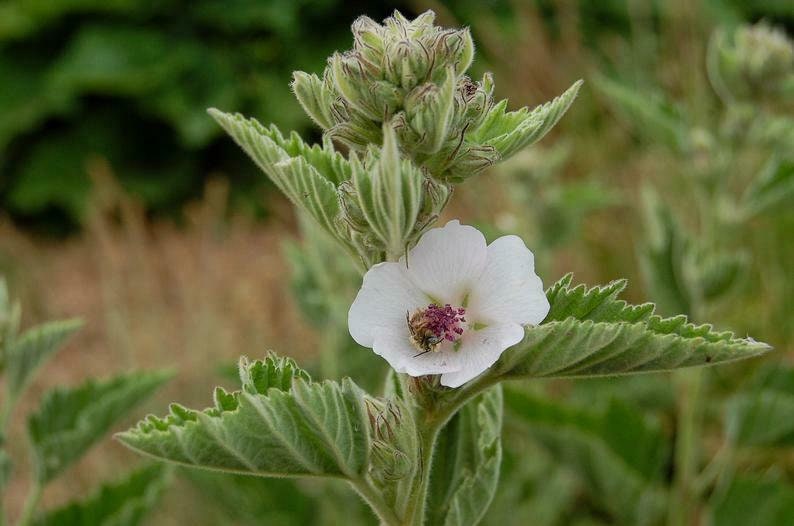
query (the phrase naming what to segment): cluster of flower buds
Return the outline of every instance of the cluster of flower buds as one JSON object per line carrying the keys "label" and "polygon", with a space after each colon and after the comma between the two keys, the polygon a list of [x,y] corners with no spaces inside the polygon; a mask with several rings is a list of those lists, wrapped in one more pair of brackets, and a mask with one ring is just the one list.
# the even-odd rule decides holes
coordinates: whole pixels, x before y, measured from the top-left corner
{"label": "cluster of flower buds", "polygon": [[548,104],[531,112],[525,108],[517,112],[505,113],[506,104],[495,105],[492,98],[493,82],[487,73],[481,81],[474,81],[465,74],[473,60],[474,46],[468,29],[453,30],[434,26],[434,13],[429,11],[410,21],[397,12],[381,24],[362,16],[353,24],[354,46],[352,50],[331,56],[323,77],[298,71],[294,74],[293,90],[305,110],[325,131],[327,135],[354,150],[365,150],[369,144],[380,144],[383,140],[383,125],[388,124],[395,129],[401,149],[412,161],[426,170],[436,180],[457,182],[477,173],[512,153],[513,146],[522,147],[538,140],[553,126],[574,98],[578,84],[568,91],[552,109]]}
{"label": "cluster of flower buds", "polygon": [[411,476],[417,468],[417,462],[416,453],[418,444],[416,438],[415,425],[411,413],[403,407],[402,403],[383,399],[365,398],[365,406],[370,426],[371,446],[371,463],[369,474],[375,483],[383,487],[390,487],[395,482],[403,480],[407,483],[411,483]]}
{"label": "cluster of flower buds", "polygon": [[794,100],[794,44],[783,31],[761,22],[751,26],[744,26],[737,29],[730,40],[723,33],[716,36],[711,50],[710,73],[720,94],[727,98],[741,100],[745,99],[779,101],[783,99]]}
{"label": "cluster of flower buds", "polygon": [[[524,108],[508,113],[506,100],[496,103],[492,100],[493,82],[488,74],[478,83],[465,75],[473,59],[474,48],[468,29],[449,30],[435,26],[433,12],[427,12],[411,22],[397,12],[381,25],[362,16],[352,25],[355,41],[353,50],[332,55],[323,76],[296,72],[292,88],[305,110],[325,131],[323,146],[308,146],[295,134],[284,136],[274,127],[265,127],[254,120],[213,110],[209,111],[270,178],[279,189],[346,248],[367,268],[385,260],[397,260],[434,223],[449,199],[452,185],[515,153],[543,137],[567,110],[578,90],[580,82],[554,100],[532,110]],[[334,148],[334,140],[349,149],[347,158]]]}

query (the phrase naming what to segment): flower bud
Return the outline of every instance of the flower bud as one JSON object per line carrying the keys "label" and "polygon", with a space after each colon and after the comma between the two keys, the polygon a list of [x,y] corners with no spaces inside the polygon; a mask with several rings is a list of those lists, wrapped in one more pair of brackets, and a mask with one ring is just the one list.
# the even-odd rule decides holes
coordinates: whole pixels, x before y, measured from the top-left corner
{"label": "flower bud", "polygon": [[353,23],[354,45],[352,50],[330,56],[322,83],[316,75],[296,73],[293,88],[304,109],[330,136],[355,150],[364,151],[367,145],[382,142],[381,125],[388,121],[403,126],[400,137],[407,149],[422,154],[433,154],[455,138],[450,123],[472,120],[470,116],[458,117],[456,113],[463,110],[477,114],[476,108],[484,108],[483,104],[468,105],[456,100],[458,87],[473,59],[474,47],[469,30],[445,30],[434,25],[434,14],[430,10],[411,21],[396,12],[381,25],[366,17],[359,18]]}
{"label": "flower bud", "polygon": [[794,43],[781,31],[762,22],[755,25],[741,27],[735,31],[732,39],[726,38],[725,34],[717,34],[712,43],[710,54],[710,73],[716,89],[721,95],[741,99],[779,99],[794,82]]}
{"label": "flower bud", "polygon": [[417,458],[419,451],[418,436],[412,414],[401,401],[367,398],[364,402],[370,426],[371,446],[372,457],[369,472],[375,483],[393,488],[393,482],[409,478],[417,465]]}
{"label": "flower bud", "polygon": [[426,83],[414,89],[406,98],[404,102],[405,114],[405,125],[401,137],[407,148],[413,152],[431,154],[437,152],[444,144],[448,138],[450,125],[453,119],[455,96],[455,80],[454,71],[451,66],[447,71],[446,79],[441,86],[431,83]]}
{"label": "flower bud", "polygon": [[315,75],[296,73],[293,88],[304,109],[324,129],[327,136],[348,146],[353,151],[364,153],[370,145],[384,143],[383,124],[395,131],[406,155],[430,177],[442,182],[459,181],[476,174],[492,164],[539,140],[554,126],[576,96],[579,82],[557,99],[534,109],[524,108],[515,112],[506,112],[506,101],[493,105],[493,80],[488,73],[477,83],[465,75],[473,60],[474,46],[469,29],[445,29],[434,25],[434,14],[429,11],[410,21],[397,11],[381,25],[364,16],[353,23],[354,48],[344,53],[335,53],[329,60],[322,81]]}
{"label": "flower bud", "polygon": [[423,175],[409,160],[400,160],[394,131],[387,123],[384,127],[384,143],[382,149],[370,148],[362,164],[355,152],[351,155],[352,181],[356,202],[368,225],[368,230],[374,234],[383,249],[391,256],[397,256],[403,253],[414,231],[421,203]]}

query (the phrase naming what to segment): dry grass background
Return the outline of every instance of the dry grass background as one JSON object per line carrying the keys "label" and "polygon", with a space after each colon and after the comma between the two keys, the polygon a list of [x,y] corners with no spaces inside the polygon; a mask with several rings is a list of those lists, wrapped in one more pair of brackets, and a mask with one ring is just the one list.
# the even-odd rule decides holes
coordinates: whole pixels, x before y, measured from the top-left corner
{"label": "dry grass background", "polygon": [[[59,241],[35,239],[14,229],[7,220],[0,221],[0,269],[7,275],[12,293],[23,303],[23,327],[46,320],[80,316],[86,325],[53,360],[44,367],[12,421],[10,453],[20,469],[27,464],[25,447],[12,439],[24,433],[22,415],[36,407],[41,392],[55,385],[74,385],[89,377],[105,377],[131,369],[171,368],[178,374],[154,399],[135,412],[135,420],[147,411],[160,412],[171,400],[199,408],[210,404],[211,386],[224,382],[218,367],[235,363],[240,354],[256,356],[271,348],[303,359],[314,352],[314,336],[299,316],[288,290],[288,271],[281,253],[281,242],[294,226],[287,204],[276,198],[271,206],[275,216],[265,225],[227,214],[227,185],[219,178],[208,185],[203,200],[186,208],[184,226],[164,221],[149,224],[141,208],[115,185],[110,168],[99,159],[88,165],[97,189],[87,230],[75,238]],[[52,485],[45,494],[44,505],[54,505],[72,496],[88,494],[101,480],[120,476],[120,468],[141,460],[107,438]],[[27,481],[19,481],[9,489],[8,507],[12,517],[18,513],[24,499]]]}

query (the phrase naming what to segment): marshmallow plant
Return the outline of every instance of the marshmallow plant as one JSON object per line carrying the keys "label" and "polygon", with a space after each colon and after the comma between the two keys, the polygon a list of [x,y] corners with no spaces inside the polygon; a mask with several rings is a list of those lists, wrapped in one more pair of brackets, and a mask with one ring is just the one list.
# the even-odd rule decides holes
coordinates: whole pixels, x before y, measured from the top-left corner
{"label": "marshmallow plant", "polygon": [[173,403],[167,417],[149,417],[117,438],[127,446],[151,457],[197,468],[271,477],[325,477],[345,480],[367,502],[383,525],[478,524],[497,490],[501,457],[502,381],[554,377],[576,378],[644,373],[720,363],[758,355],[770,349],[765,344],[688,323],[684,316],[664,318],[654,314],[654,304],[630,305],[617,298],[626,281],[590,288],[573,285],[570,274],[545,290],[534,270],[533,254],[517,236],[506,236],[487,243],[480,231],[455,221],[433,227],[456,185],[541,139],[573,102],[579,83],[557,98],[534,109],[507,110],[507,101],[493,101],[493,83],[489,75],[475,82],[466,75],[475,50],[468,31],[438,28],[430,11],[411,21],[396,13],[381,25],[363,16],[353,24],[354,49],[331,57],[322,76],[296,72],[292,88],[305,110],[324,131],[323,145],[306,145],[296,133],[285,137],[277,128],[211,109],[210,113],[300,210],[330,235],[361,269],[362,286],[348,313],[349,333],[356,342],[383,357],[392,366],[380,393],[367,393],[352,379],[317,381],[290,359],[270,354],[259,360],[239,360],[240,390],[231,392],[216,387],[213,407],[196,411]]}

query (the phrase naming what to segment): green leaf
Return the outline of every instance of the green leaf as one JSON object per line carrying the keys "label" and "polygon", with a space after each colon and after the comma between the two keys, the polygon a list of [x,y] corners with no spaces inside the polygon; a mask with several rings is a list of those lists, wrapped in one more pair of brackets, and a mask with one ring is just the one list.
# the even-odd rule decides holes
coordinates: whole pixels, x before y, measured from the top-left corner
{"label": "green leaf", "polygon": [[498,483],[502,456],[501,436],[503,408],[502,388],[498,385],[470,402],[453,418],[440,435],[432,467],[428,508],[428,524],[443,524],[447,526],[477,525],[486,513],[495,494]]}
{"label": "green leaf", "polygon": [[47,483],[81,456],[129,411],[150,395],[172,375],[168,372],[138,372],[119,376],[106,381],[90,380],[75,388],[56,388],[46,393],[38,411],[30,415],[28,423],[29,434],[34,456],[36,478],[42,484]]}
{"label": "green leaf", "polygon": [[50,82],[59,89],[69,92],[87,91],[108,94],[137,95],[149,93],[155,88],[173,81],[184,67],[184,57],[180,46],[164,33],[142,27],[85,25],[79,29],[67,46],[62,56],[53,67]]}
{"label": "green leaf", "polygon": [[[237,473],[267,476],[294,476],[357,477],[366,469],[370,451],[370,440],[363,391],[348,378],[340,382],[314,382],[290,360],[272,357],[241,366],[243,389],[232,394],[234,405],[226,398],[222,406],[195,412],[172,403],[170,414],[162,419],[152,416],[139,423],[137,427],[117,435],[118,439],[130,448],[153,457],[185,465]],[[280,378],[277,382],[256,382],[255,378]]]}
{"label": "green leaf", "polygon": [[651,142],[657,142],[661,139],[669,148],[679,152],[684,152],[689,148],[688,130],[680,109],[665,97],[663,93],[654,90],[634,88],[618,80],[610,79],[600,75],[593,78],[596,88],[603,92],[615,105],[619,113],[625,115],[626,119],[632,126],[636,126],[646,139]]}
{"label": "green leaf", "polygon": [[583,321],[588,320],[596,322],[633,322],[644,321],[652,316],[655,308],[652,302],[638,305],[629,305],[626,301],[618,299],[618,295],[627,287],[627,279],[616,280],[606,285],[587,288],[583,283],[572,287],[573,274],[568,273],[547,290],[546,294],[550,304],[550,310],[543,323],[562,321],[571,318]]}
{"label": "green leaf", "polygon": [[294,480],[256,477],[248,475],[240,475],[193,469],[185,469],[184,474],[202,493],[206,502],[221,510],[225,517],[231,520],[230,524],[290,526],[300,524],[318,524],[319,515],[316,500]]}
{"label": "green leaf", "polygon": [[779,206],[790,202],[790,198],[794,192],[794,159],[773,156],[766,164],[759,175],[748,188],[742,200],[742,210],[747,218],[772,210]]}
{"label": "green leaf", "polygon": [[575,99],[582,84],[581,80],[576,82],[561,95],[551,101],[537,107],[531,111],[526,107],[513,112],[506,112],[507,101],[503,100],[491,109],[478,129],[467,136],[467,141],[492,146],[499,152],[501,161],[508,158],[523,148],[531,145],[542,139],[557,123],[568,109]]}
{"label": "green leaf", "polygon": [[[0,85],[0,151],[6,151],[6,146],[14,137],[32,130],[51,115],[65,112],[72,103],[73,94],[67,91],[56,89],[48,82],[46,66],[28,58],[13,57],[11,53],[5,53],[0,58],[0,77],[8,80]],[[4,14],[0,13],[0,19]]]}
{"label": "green leaf", "polygon": [[501,374],[506,378],[571,377],[606,376],[670,370],[684,367],[708,365],[747,358],[759,355],[770,350],[769,345],[749,339],[736,338],[731,332],[715,332],[710,325],[696,326],[687,322],[686,316],[663,318],[654,314],[650,304],[632,306],[616,299],[616,294],[625,286],[625,282],[615,282],[605,287],[586,289],[581,287],[569,288],[571,277],[567,275],[547,292],[551,306],[550,313],[542,325],[527,328],[523,341],[506,351],[494,367],[494,374]]}
{"label": "green leaf", "polygon": [[33,522],[36,526],[134,526],[141,523],[145,516],[156,504],[164,490],[168,479],[166,467],[160,465],[153,465],[136,470],[120,481],[105,485],[96,493],[84,501],[71,503],[63,507],[45,514]]}
{"label": "green leaf", "polygon": [[733,480],[727,491],[717,494],[717,498],[713,505],[710,524],[722,526],[778,526],[788,524],[794,524],[794,486],[779,481],[747,478],[742,477]]}
{"label": "green leaf", "polygon": [[543,399],[515,389],[508,389],[505,394],[505,401],[510,413],[527,424],[521,431],[532,435],[564,463],[572,467],[583,480],[594,504],[608,511],[623,524],[656,524],[664,514],[666,497],[661,485],[664,454],[664,440],[658,426],[650,425],[639,412],[622,403],[613,402],[603,411],[582,410]]}
{"label": "green leaf", "polygon": [[794,443],[794,369],[776,364],[761,370],[747,387],[729,399],[725,406],[726,416],[726,433],[729,440],[735,445],[742,446],[762,447],[766,446],[791,447]]}
{"label": "green leaf", "polygon": [[7,380],[6,389],[8,400],[15,401],[22,392],[36,371],[66,340],[70,336],[81,327],[82,322],[78,320],[66,320],[64,321],[49,322],[32,328],[25,332],[18,338],[10,343],[6,351],[6,376]]}
{"label": "green leaf", "polygon": [[332,127],[335,123],[330,113],[336,98],[334,91],[327,86],[316,74],[309,74],[299,71],[293,72],[293,81],[291,85],[293,92],[304,110],[318,126],[325,130]]}
{"label": "green leaf", "polygon": [[294,132],[288,140],[284,138],[275,126],[266,128],[253,119],[247,120],[240,115],[230,115],[211,108],[208,112],[232,137],[288,198],[297,206],[306,211],[329,232],[336,235],[336,220],[342,214],[336,188],[339,183],[350,178],[350,165],[327,141],[322,148],[316,145],[309,147]]}
{"label": "green leaf", "polygon": [[650,187],[644,187],[643,195],[647,240],[642,246],[641,259],[641,268],[651,296],[656,299],[662,311],[667,314],[680,313],[691,315],[692,301],[692,290],[691,281],[686,272],[687,263],[690,258],[690,246],[689,239],[674,218],[671,210],[664,204]]}
{"label": "green leaf", "polygon": [[747,268],[749,259],[744,252],[715,251],[703,255],[696,259],[693,266],[693,271],[700,296],[707,301],[713,301],[728,293],[738,281]]}
{"label": "green leaf", "polygon": [[556,526],[569,523],[565,519],[575,510],[581,507],[577,501],[581,498],[583,482],[569,467],[559,462],[524,430],[523,425],[515,425],[513,419],[506,415],[504,438],[504,457],[498,491],[491,506],[481,522],[486,526],[501,526],[507,524],[530,524],[534,526]]}
{"label": "green leaf", "polygon": [[350,166],[346,159],[334,149],[330,142],[325,141],[322,146],[306,144],[295,131],[285,138],[276,126],[265,127],[255,119],[247,119],[239,114],[228,114],[212,108],[207,111],[269,176],[274,177],[269,172],[269,167],[278,162],[289,158],[300,157],[304,159],[325,179],[336,185],[350,178]]}

